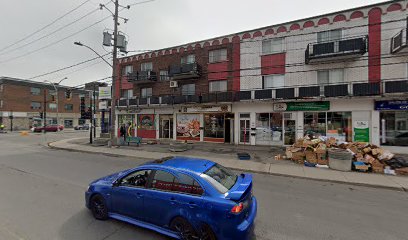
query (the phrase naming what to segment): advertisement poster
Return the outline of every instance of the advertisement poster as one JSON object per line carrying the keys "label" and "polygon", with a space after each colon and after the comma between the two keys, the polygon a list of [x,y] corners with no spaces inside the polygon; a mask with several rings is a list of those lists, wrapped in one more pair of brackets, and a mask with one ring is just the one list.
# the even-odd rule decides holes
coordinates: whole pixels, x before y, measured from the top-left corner
{"label": "advertisement poster", "polygon": [[354,141],[357,142],[369,142],[370,137],[369,134],[369,122],[367,121],[355,121],[354,124]]}
{"label": "advertisement poster", "polygon": [[200,122],[199,115],[197,114],[181,114],[177,115],[177,136],[184,137],[191,137],[195,138],[200,136]]}
{"label": "advertisement poster", "polygon": [[139,120],[139,129],[144,130],[155,130],[154,123],[154,115],[150,114],[145,115],[143,114],[139,115],[138,114]]}

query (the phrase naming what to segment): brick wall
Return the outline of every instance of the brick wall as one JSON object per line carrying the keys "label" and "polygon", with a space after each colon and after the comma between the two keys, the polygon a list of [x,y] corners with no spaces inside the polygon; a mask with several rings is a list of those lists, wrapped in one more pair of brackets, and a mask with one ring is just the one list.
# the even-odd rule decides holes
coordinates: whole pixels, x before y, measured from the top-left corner
{"label": "brick wall", "polygon": [[[158,77],[157,83],[155,82],[144,84],[134,84],[133,87],[134,96],[141,96],[141,88],[152,88],[152,92],[153,96],[174,95],[181,95],[181,89],[183,84],[195,83],[196,85],[195,90],[196,94],[205,94],[209,92],[208,75],[208,52],[217,49],[227,48],[227,59],[226,63],[227,67],[226,71],[228,83],[228,91],[232,91],[233,87],[233,59],[232,61],[233,46],[231,42],[214,46],[195,47],[194,49],[186,50],[182,52],[174,52],[170,51],[166,53],[165,51],[160,55],[148,58],[140,59],[136,57],[137,59],[133,61],[120,64],[120,69],[127,65],[133,65],[133,71],[140,71],[142,63],[149,62],[153,62],[153,71],[155,71]],[[181,58],[190,54],[194,54],[196,61],[202,68],[202,74],[200,78],[178,80],[178,88],[169,88],[169,81],[160,81],[160,70],[169,70],[169,66],[176,65],[180,65]]]}

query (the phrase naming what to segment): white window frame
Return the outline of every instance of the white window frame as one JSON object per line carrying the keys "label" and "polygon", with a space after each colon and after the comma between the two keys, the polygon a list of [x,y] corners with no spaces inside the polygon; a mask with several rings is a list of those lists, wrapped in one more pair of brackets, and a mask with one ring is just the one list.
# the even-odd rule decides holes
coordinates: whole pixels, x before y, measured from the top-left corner
{"label": "white window frame", "polygon": [[195,63],[195,55],[193,54],[188,54],[190,55],[183,56],[181,59],[181,64],[190,64]]}
{"label": "white window frame", "polygon": [[49,109],[52,110],[56,110],[57,108],[57,104],[55,103],[49,103],[48,106]]}
{"label": "white window frame", "polygon": [[123,90],[123,92],[122,97],[128,99],[132,98],[133,96],[133,89],[125,89],[127,90]]}
{"label": "white window frame", "polygon": [[209,84],[209,91],[210,93],[217,92],[227,92],[228,90],[228,82],[227,80],[224,80],[220,81],[210,81]]}
{"label": "white window frame", "polygon": [[215,63],[220,62],[227,61],[228,57],[228,52],[226,48],[221,48],[223,49],[218,49],[209,51],[209,63]]}
{"label": "white window frame", "polygon": [[[40,95],[41,93],[41,88],[35,87],[31,87],[30,90],[31,95]],[[33,89],[38,89],[39,90],[38,93],[33,91]]]}
{"label": "white window frame", "polygon": [[[274,89],[281,88],[285,87],[285,75],[283,74],[272,74],[274,75],[269,75],[263,76],[263,89]],[[269,80],[270,82],[271,80],[272,84],[266,84]],[[279,84],[273,84],[274,83],[273,82],[278,83]]]}
{"label": "white window frame", "polygon": [[133,65],[127,65],[123,67],[122,70],[122,75],[125,76],[130,74],[133,73]]}
{"label": "white window frame", "polygon": [[141,71],[152,71],[153,69],[153,63],[151,62],[143,62],[145,63],[141,63]]}
{"label": "white window frame", "polygon": [[[33,109],[41,109],[42,108],[41,103],[41,102],[32,101],[30,104],[30,108]],[[38,107],[34,107],[33,104],[34,103],[38,103]]]}
{"label": "white window frame", "polygon": [[285,38],[270,38],[268,39],[264,39],[262,42],[262,55],[268,55],[272,54],[281,53],[285,52]]}
{"label": "white window frame", "polygon": [[192,83],[194,84],[186,84],[182,85],[182,95],[185,96],[190,96],[195,95],[195,88],[196,84]]}
{"label": "white window frame", "polygon": [[[341,40],[343,37],[343,30],[341,29],[335,29],[331,30],[319,32],[315,33],[317,34],[317,43],[323,43],[335,41]],[[335,32],[340,32],[340,37],[334,37],[333,34]],[[327,39],[326,39],[322,37],[318,37],[323,34],[328,34]]]}
{"label": "white window frame", "polygon": [[140,89],[141,93],[141,98],[147,98],[152,96],[152,88],[142,88]]}
{"label": "white window frame", "polygon": [[168,70],[160,70],[159,73],[159,77],[160,81],[166,81],[170,80],[169,73],[168,75]]}

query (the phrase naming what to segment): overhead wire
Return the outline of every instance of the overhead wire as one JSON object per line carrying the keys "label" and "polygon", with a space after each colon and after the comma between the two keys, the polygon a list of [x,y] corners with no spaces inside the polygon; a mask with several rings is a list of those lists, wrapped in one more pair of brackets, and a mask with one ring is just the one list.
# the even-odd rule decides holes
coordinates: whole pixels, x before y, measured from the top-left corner
{"label": "overhead wire", "polygon": [[63,18],[80,8],[90,1],[91,0],[87,0],[83,2],[78,6],[71,10],[54,20],[50,23],[44,26],[30,34],[29,34],[21,39],[14,42],[14,43],[0,49],[0,53],[1,52],[24,41],[25,40],[51,26]]}

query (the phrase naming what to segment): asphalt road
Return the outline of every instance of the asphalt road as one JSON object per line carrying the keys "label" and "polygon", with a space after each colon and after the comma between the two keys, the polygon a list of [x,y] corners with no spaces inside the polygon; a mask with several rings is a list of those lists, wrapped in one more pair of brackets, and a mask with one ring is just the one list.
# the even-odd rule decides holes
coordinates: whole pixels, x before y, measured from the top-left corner
{"label": "asphalt road", "polygon": [[[64,138],[82,137],[87,136],[87,132],[77,133],[62,133],[36,134],[24,137],[14,134],[0,134],[0,239],[67,240],[91,240],[166,239],[168,238],[147,230],[113,220],[103,222],[94,220],[89,212],[84,206],[84,192],[89,182],[99,177],[143,163],[144,159],[130,159],[47,149],[46,142]],[[408,194],[404,192],[314,181],[258,174],[254,174],[254,192],[258,199],[259,205],[256,227],[256,239],[262,240],[267,239],[348,239],[392,240],[407,239],[406,224],[408,220]]]}

